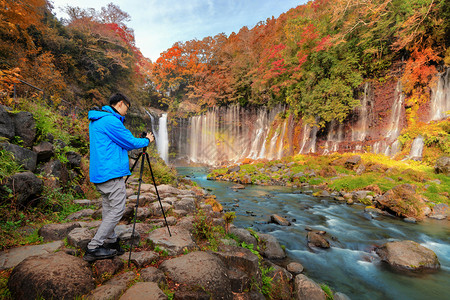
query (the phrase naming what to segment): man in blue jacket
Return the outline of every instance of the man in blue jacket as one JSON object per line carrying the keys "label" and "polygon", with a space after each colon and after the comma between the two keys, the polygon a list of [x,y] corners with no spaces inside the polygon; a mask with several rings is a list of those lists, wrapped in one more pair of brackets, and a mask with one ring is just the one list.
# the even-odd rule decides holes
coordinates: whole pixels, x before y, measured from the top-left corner
{"label": "man in blue jacket", "polygon": [[150,132],[145,138],[135,138],[129,130],[125,128],[124,124],[125,116],[131,104],[127,97],[119,93],[111,95],[109,102],[109,106],[105,106],[100,110],[93,110],[89,111],[88,117],[90,121],[89,127],[90,141],[90,181],[94,183],[97,189],[102,196],[102,222],[96,234],[87,247],[84,260],[89,261],[94,261],[100,259],[110,258],[116,255],[120,255],[124,252],[120,245],[117,237],[114,231],[115,227],[121,219],[125,210],[126,198],[126,189],[123,177],[130,175],[128,151],[148,146],[150,142],[154,140],[153,136]]}

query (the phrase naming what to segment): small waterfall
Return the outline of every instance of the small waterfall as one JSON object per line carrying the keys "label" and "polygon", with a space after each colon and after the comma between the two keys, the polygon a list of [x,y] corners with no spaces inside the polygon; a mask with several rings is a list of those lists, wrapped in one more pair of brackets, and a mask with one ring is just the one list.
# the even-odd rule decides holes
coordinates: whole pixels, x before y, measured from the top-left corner
{"label": "small waterfall", "polygon": [[344,139],[344,126],[342,123],[338,124],[334,119],[330,124],[324,151],[323,154],[328,154],[332,152],[337,152],[339,149],[339,145]]}
{"label": "small waterfall", "polygon": [[420,160],[422,159],[422,155],[424,144],[424,140],[422,136],[419,136],[414,139],[414,140],[411,147],[410,153],[408,157],[413,160]]}
{"label": "small waterfall", "polygon": [[400,125],[402,109],[405,97],[402,92],[402,88],[401,81],[398,81],[397,86],[395,92],[395,101],[392,107],[391,116],[389,124],[389,127],[386,134],[386,139],[390,142],[394,142],[397,138],[399,135],[401,130]]}
{"label": "small waterfall", "polygon": [[162,114],[158,121],[158,125],[156,125],[156,119],[149,111],[145,110],[147,114],[151,120],[151,130],[154,136],[157,149],[158,153],[163,160],[168,164],[169,157],[168,153],[169,145],[169,139],[167,125],[167,113]]}
{"label": "small waterfall", "polygon": [[278,148],[277,159],[281,159],[283,156],[283,143],[285,136],[287,124],[288,123],[288,119],[285,119],[283,123],[282,128],[281,134],[278,143]]}
{"label": "small waterfall", "polygon": [[431,120],[440,120],[445,118],[449,116],[448,111],[450,111],[450,83],[449,79],[450,75],[450,67],[445,72],[439,75],[438,83],[436,87],[432,89],[431,100],[430,104],[431,108]]}
{"label": "small waterfall", "polygon": [[303,129],[302,140],[299,152],[299,154],[315,153],[316,151],[316,141],[318,129],[318,127],[314,125],[314,126],[308,125],[310,124],[304,124]]}
{"label": "small waterfall", "polygon": [[364,141],[368,133],[369,103],[372,102],[373,92],[369,82],[366,82],[364,86],[364,92],[363,97],[361,100],[361,106],[356,108],[355,110],[358,116],[358,120],[356,124],[352,128],[352,141],[360,141],[360,142]]}

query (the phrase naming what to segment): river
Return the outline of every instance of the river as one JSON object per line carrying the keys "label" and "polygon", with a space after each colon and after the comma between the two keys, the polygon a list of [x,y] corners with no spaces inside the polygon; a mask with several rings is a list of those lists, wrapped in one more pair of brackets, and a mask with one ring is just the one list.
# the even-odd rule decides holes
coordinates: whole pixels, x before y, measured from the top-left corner
{"label": "river", "polygon": [[[248,185],[245,189],[237,190],[229,189],[234,183],[210,181],[206,179],[206,168],[188,168],[178,168],[179,174],[186,176],[215,195],[226,211],[235,211],[237,216],[234,223],[238,227],[247,228],[251,227],[258,232],[273,234],[286,249],[288,259],[300,262],[305,268],[305,274],[319,283],[326,283],[335,291],[343,292],[353,299],[450,299],[450,227],[448,221],[427,220],[418,224],[406,223],[396,218],[372,215],[364,212],[364,206],[360,205],[349,206],[327,198],[314,197],[307,193],[299,193],[298,189],[283,187],[273,187]],[[437,255],[441,264],[441,270],[432,274],[403,275],[389,270],[373,251],[374,246],[396,240],[413,240],[434,251]],[[328,249],[312,250],[307,247],[306,227],[325,231],[334,239],[329,239],[332,247]],[[287,228],[268,222],[270,214],[277,214],[287,218],[293,224]]]}

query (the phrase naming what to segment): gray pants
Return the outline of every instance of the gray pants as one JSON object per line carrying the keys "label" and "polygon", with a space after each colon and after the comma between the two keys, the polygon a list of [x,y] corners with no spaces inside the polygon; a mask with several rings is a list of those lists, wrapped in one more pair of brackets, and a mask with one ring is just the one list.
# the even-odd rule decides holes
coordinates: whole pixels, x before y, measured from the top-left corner
{"label": "gray pants", "polygon": [[115,179],[112,179],[104,183],[96,184],[96,187],[102,196],[102,222],[95,235],[88,245],[89,250],[101,246],[105,243],[112,243],[116,241],[117,237],[114,231],[115,227],[121,219],[125,211],[126,197],[126,188],[124,178],[119,178]]}

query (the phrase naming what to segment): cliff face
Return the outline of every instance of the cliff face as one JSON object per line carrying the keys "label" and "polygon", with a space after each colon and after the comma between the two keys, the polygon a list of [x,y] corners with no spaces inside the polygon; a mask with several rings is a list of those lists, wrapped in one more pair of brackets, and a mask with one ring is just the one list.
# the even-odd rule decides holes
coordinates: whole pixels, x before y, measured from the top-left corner
{"label": "cliff face", "polygon": [[[170,131],[170,152],[175,153],[177,160],[213,165],[229,162],[237,162],[246,158],[257,159],[279,159],[285,156],[310,153],[327,154],[334,152],[373,152],[393,156],[401,150],[401,144],[397,139],[401,132],[407,125],[405,96],[402,92],[402,86],[399,80],[392,79],[382,83],[365,82],[358,92],[361,105],[355,108],[343,123],[332,121],[321,128],[308,123],[299,116],[290,115],[287,107],[279,106],[270,109],[264,108],[243,108],[236,106],[213,108],[203,115],[191,117],[187,119],[176,119]],[[427,122],[448,118],[447,112],[450,108],[449,70],[440,74],[436,86],[430,89],[430,100],[419,108],[418,121]]]}

